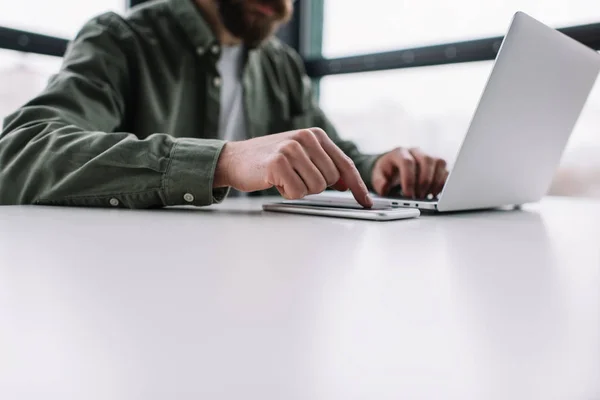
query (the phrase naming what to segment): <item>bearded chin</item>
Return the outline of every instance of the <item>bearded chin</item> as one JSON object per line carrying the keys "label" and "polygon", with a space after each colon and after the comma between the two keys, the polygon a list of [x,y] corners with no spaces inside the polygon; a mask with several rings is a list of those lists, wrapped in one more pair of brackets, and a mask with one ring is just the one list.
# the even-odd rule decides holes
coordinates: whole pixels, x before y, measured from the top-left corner
{"label": "bearded chin", "polygon": [[217,3],[220,16],[225,28],[234,36],[242,40],[247,47],[252,48],[257,47],[269,37],[272,35],[272,23],[261,23],[257,20],[251,21],[247,17],[244,7],[244,1],[234,0],[219,0]]}

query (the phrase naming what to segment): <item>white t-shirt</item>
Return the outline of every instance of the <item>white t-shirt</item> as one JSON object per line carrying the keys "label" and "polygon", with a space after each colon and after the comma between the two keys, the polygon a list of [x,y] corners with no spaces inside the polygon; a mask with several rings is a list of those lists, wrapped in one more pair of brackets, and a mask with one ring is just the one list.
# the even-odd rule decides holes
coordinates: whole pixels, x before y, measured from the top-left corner
{"label": "white t-shirt", "polygon": [[[242,77],[244,50],[242,45],[236,46],[223,46],[219,60],[217,63],[217,69],[221,78],[220,112],[219,119],[218,138],[227,141],[238,141],[247,139],[246,117],[244,113]],[[245,196],[246,194],[231,188],[230,193],[231,197]]]}
{"label": "white t-shirt", "polygon": [[242,45],[236,46],[226,46],[222,47],[221,55],[217,64],[217,69],[221,78],[221,86],[220,107],[219,126],[218,137],[223,140],[230,141],[244,140],[247,138],[246,121],[244,113],[243,96],[243,88],[241,79],[244,53],[244,49]]}

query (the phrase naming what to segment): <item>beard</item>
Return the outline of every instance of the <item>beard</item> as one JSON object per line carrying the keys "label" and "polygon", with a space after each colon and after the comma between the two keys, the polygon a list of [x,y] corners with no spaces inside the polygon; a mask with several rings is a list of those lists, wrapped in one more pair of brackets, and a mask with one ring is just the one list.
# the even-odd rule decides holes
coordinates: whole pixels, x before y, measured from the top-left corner
{"label": "beard", "polygon": [[[290,19],[292,12],[288,5],[287,0],[216,0],[216,2],[221,19],[226,29],[234,36],[242,40],[247,47],[254,48],[258,46],[267,39],[274,34],[279,25],[286,22]],[[266,15],[258,12],[252,9],[252,3],[259,3],[270,8],[274,11],[272,15]]]}

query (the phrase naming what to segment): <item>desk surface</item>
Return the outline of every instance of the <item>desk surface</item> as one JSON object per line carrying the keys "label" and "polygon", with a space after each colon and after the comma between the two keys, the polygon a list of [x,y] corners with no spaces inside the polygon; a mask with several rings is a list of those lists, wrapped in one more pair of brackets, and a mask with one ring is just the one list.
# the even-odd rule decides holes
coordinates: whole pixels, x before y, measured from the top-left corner
{"label": "desk surface", "polygon": [[85,400],[223,399],[298,400],[475,399],[600,399],[600,202],[549,199],[520,211],[455,214],[392,222],[374,222],[262,213],[259,202],[239,199],[205,209],[139,211],[33,207],[0,207],[0,398],[15,400],[36,399]]}

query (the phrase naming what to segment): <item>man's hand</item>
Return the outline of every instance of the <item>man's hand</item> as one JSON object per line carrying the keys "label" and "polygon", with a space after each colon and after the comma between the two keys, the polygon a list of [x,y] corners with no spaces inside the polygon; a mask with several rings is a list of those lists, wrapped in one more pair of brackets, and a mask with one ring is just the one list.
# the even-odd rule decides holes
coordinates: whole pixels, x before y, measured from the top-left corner
{"label": "man's hand", "polygon": [[436,197],[442,190],[448,176],[448,172],[446,168],[446,162],[441,159],[432,157],[424,153],[419,149],[412,149],[398,148],[385,154],[379,158],[375,164],[372,175],[372,183],[374,188],[378,194],[384,196],[388,195],[391,189],[396,186],[401,185],[403,195],[410,198],[417,198],[424,199],[430,194]]}
{"label": "man's hand", "polygon": [[226,143],[218,160],[213,187],[231,187],[244,192],[256,191],[276,187],[285,199],[299,199],[309,194],[317,194],[329,187],[340,190],[350,189],[358,203],[365,207],[369,207],[373,205],[366,186],[352,160],[341,151],[321,128],[312,128],[275,134],[243,141]]}

